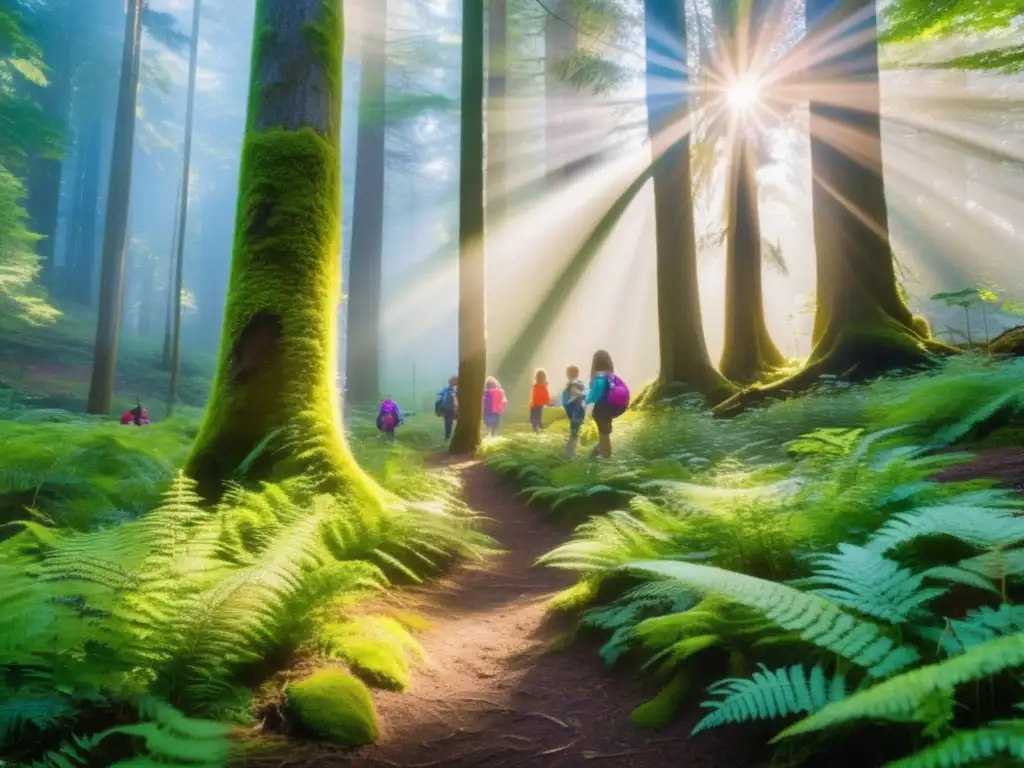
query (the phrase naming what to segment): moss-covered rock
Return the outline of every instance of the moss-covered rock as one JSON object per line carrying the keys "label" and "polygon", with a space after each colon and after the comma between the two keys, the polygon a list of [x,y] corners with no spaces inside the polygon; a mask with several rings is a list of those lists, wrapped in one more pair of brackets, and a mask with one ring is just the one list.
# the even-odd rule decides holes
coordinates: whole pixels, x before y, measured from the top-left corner
{"label": "moss-covered rock", "polygon": [[370,685],[391,690],[403,690],[408,687],[410,679],[410,658],[424,659],[425,654],[421,646],[405,627],[397,619],[381,616],[363,616],[340,624],[330,625],[322,631],[323,639],[330,649],[332,657],[344,661],[355,674]]}
{"label": "moss-covered rock", "polygon": [[991,341],[988,347],[989,352],[996,355],[1017,356],[1024,356],[1024,326],[1017,326],[1004,332]]}
{"label": "moss-covered rock", "polygon": [[287,691],[287,703],[289,711],[302,729],[315,736],[343,746],[354,746],[371,743],[377,738],[378,732],[375,709],[369,691],[363,683],[340,668],[325,668],[290,686]]}

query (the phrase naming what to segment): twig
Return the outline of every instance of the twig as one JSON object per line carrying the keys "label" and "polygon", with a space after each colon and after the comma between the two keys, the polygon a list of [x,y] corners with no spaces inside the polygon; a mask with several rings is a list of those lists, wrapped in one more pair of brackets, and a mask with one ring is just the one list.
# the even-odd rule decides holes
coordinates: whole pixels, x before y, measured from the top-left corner
{"label": "twig", "polygon": [[586,751],[582,753],[585,760],[596,760],[623,757],[651,752],[655,750],[645,749],[636,749],[610,753],[601,753]]}
{"label": "twig", "polygon": [[572,727],[563,721],[555,717],[542,712],[534,711],[521,714],[519,719],[527,717],[536,717],[545,719],[568,730],[573,730]]}
{"label": "twig", "polygon": [[569,749],[573,747],[579,741],[576,739],[567,744],[541,752],[536,756],[544,756],[558,753]]}

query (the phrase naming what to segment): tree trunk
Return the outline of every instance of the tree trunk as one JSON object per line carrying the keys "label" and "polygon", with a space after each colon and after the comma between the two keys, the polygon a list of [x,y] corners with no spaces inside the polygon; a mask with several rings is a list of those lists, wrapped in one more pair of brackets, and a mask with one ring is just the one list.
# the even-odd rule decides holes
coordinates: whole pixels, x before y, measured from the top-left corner
{"label": "tree trunk", "polygon": [[558,75],[557,68],[560,63],[572,57],[576,50],[578,33],[573,21],[572,7],[569,0],[562,0],[550,3],[554,14],[548,13],[545,22],[545,106],[546,116],[544,121],[546,170],[546,177],[549,187],[556,188],[570,175],[566,167],[570,158],[567,146],[572,142],[573,123],[573,100],[574,90]]}
{"label": "tree trunk", "polygon": [[179,232],[178,221],[181,214],[181,197],[182,191],[181,174],[179,168],[179,177],[175,208],[171,248],[167,258],[168,266],[167,281],[165,295],[165,313],[164,332],[161,361],[161,370],[170,372],[172,359],[173,331],[175,312],[175,306],[180,303],[180,292],[176,300],[174,293],[176,257],[178,250],[178,242]]}
{"label": "tree trunk", "polygon": [[58,295],[63,298],[75,298],[78,264],[82,247],[82,232],[87,203],[83,198],[88,154],[88,139],[87,130],[84,125],[79,124],[76,134],[74,165],[72,188],[64,248],[64,265],[59,284],[59,292],[56,285],[52,285],[50,293],[54,296]]}
{"label": "tree trunk", "polygon": [[[809,66],[812,199],[817,271],[816,287],[817,303],[812,340],[814,346],[806,367],[793,376],[770,385],[744,391],[715,408],[718,415],[730,416],[764,397],[786,395],[811,386],[825,373],[859,381],[894,369],[926,365],[935,361],[930,352],[950,352],[951,348],[925,338],[917,330],[913,316],[899,294],[894,259],[890,244],[882,164],[876,22],[873,0],[845,0],[838,8],[829,0],[807,0],[806,23],[813,50],[839,51],[836,56]],[[835,30],[840,30],[847,40],[835,41]]]}
{"label": "tree trunk", "polygon": [[387,32],[386,0],[376,0],[369,8],[362,55],[354,203],[349,271],[350,286],[347,299],[345,387],[348,407],[375,405],[380,396],[382,284],[382,250],[384,225],[386,44]]}
{"label": "tree trunk", "polygon": [[139,303],[137,331],[139,337],[148,338],[152,331],[152,308],[154,296],[154,288],[156,264],[151,254],[147,254],[138,267],[140,285],[139,290]]}
{"label": "tree trunk", "polygon": [[500,226],[506,207],[508,192],[507,176],[508,98],[508,0],[490,0],[488,7],[487,121],[486,160],[487,202],[487,227],[493,233]]}
{"label": "tree trunk", "polygon": [[713,367],[706,346],[700,302],[690,169],[690,128],[686,90],[685,61],[674,67],[671,62],[678,60],[677,45],[685,49],[686,29],[682,2],[678,0],[645,0],[648,129],[654,161],[654,186],[657,252],[656,261],[660,362],[659,391],[665,394],[687,391],[699,392],[711,402],[718,402],[733,391],[731,384]]}
{"label": "tree trunk", "polygon": [[103,241],[99,308],[92,375],[87,406],[88,414],[109,414],[114,390],[118,341],[122,309],[126,257],[125,252],[129,208],[141,41],[141,14],[142,0],[131,0],[128,4],[119,89]]}
{"label": "tree trunk", "polygon": [[[757,165],[749,133],[750,125],[744,112],[737,109],[730,117],[728,137],[732,141],[726,197],[727,220],[726,239],[725,328],[723,351],[719,369],[730,380],[743,384],[751,383],[785,364],[785,359],[769,335],[764,315],[762,280],[763,268],[756,173]],[[751,53],[756,50],[759,35],[770,35],[766,0],[754,0],[738,8],[729,2],[726,7],[712,7],[718,22],[723,25],[722,41],[738,77],[754,70]]]}
{"label": "tree trunk", "polygon": [[102,131],[100,118],[91,117],[87,128],[81,199],[79,212],[80,228],[78,232],[78,241],[73,264],[71,294],[72,298],[85,306],[92,307],[95,303],[95,282],[97,267],[96,251],[97,247],[98,199],[100,191],[102,144]]}
{"label": "tree trunk", "polygon": [[[340,133],[343,31],[341,0],[260,0],[256,7],[249,107],[242,153],[236,234],[218,369],[203,422],[186,465],[186,473],[197,481],[203,495],[215,498],[244,458],[258,456],[247,476],[269,476],[279,458],[285,460],[279,471],[308,471],[319,478],[324,488],[368,489],[368,481],[355,464],[340,428],[340,400],[336,385],[337,307],[340,295]],[[283,431],[282,451],[256,453],[264,443]]]}
{"label": "tree trunk", "polygon": [[[39,280],[44,287],[53,289],[55,241],[60,204],[61,178],[63,163],[60,157],[35,157],[30,160],[28,169],[26,207],[29,214],[33,231],[43,237],[36,246],[41,268]],[[66,126],[71,99],[73,66],[72,61],[72,39],[64,25],[55,23],[47,26],[49,33],[42,42],[42,52],[50,71],[50,82],[44,87],[31,86],[45,116]]]}
{"label": "tree trunk", "polygon": [[459,417],[450,444],[451,453],[473,453],[480,444],[483,388],[486,375],[486,283],[484,229],[484,13],[482,2],[464,2],[463,7],[462,30],[462,60],[460,165],[459,303]]}
{"label": "tree trunk", "polygon": [[201,8],[201,0],[193,0],[193,16],[190,47],[189,75],[184,133],[184,139],[179,196],[179,207],[177,219],[177,236],[176,251],[174,255],[174,280],[171,286],[171,302],[173,310],[173,331],[170,349],[170,378],[167,405],[167,414],[172,415],[176,400],[180,367],[183,276],[184,258],[184,245],[187,222],[194,107]]}

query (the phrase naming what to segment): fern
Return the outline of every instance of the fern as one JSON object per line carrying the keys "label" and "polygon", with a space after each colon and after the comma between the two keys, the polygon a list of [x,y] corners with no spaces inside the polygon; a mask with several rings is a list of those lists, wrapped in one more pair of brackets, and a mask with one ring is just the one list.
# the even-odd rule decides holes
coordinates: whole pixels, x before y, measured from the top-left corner
{"label": "fern", "polygon": [[942,741],[928,747],[911,756],[891,762],[884,768],[954,768],[986,762],[1004,755],[1017,760],[1024,760],[1024,720],[995,721],[979,729],[957,732]]}
{"label": "fern", "polygon": [[923,633],[925,637],[938,643],[949,655],[958,655],[975,646],[1001,636],[1024,632],[1024,606],[1003,604],[994,609],[986,606],[969,610],[963,618],[948,621],[948,626],[941,629],[931,629]]}
{"label": "fern", "polygon": [[910,646],[897,644],[872,623],[860,620],[819,596],[805,593],[785,585],[713,567],[687,563],[650,561],[631,563],[628,568],[675,579],[697,591],[718,593],[762,614],[769,620],[786,630],[799,631],[802,639],[834,653],[865,669],[874,677],[887,676],[916,661],[920,654]]}
{"label": "fern", "polygon": [[821,665],[814,665],[808,673],[802,665],[771,670],[759,663],[760,671],[748,679],[729,678],[709,686],[708,692],[719,697],[703,702],[701,706],[711,710],[692,730],[691,735],[720,725],[787,717],[795,714],[816,712],[831,703],[842,700],[847,694],[846,680],[838,669],[828,681]]}
{"label": "fern", "polygon": [[981,679],[1024,664],[1024,633],[995,639],[973,647],[960,656],[907,672],[879,683],[842,701],[832,704],[781,732],[775,740],[832,727],[857,720],[874,719],[897,721],[927,721],[936,714],[936,707],[944,708],[944,703],[948,703],[950,710],[944,713],[947,718],[951,713],[951,694],[957,686],[970,681]]}
{"label": "fern", "polygon": [[892,624],[901,624],[916,614],[922,613],[921,606],[946,593],[944,588],[923,587],[925,576],[911,571],[871,550],[848,544],[840,544],[838,553],[817,556],[812,562],[818,567],[813,577],[802,580],[799,584],[815,586],[811,591],[837,604]]}
{"label": "fern", "polygon": [[1014,509],[960,504],[949,504],[918,509],[911,512],[896,515],[879,530],[865,545],[870,550],[882,554],[922,537],[935,536],[948,536],[978,548],[1008,547],[1024,542],[1024,518],[1014,514]]}

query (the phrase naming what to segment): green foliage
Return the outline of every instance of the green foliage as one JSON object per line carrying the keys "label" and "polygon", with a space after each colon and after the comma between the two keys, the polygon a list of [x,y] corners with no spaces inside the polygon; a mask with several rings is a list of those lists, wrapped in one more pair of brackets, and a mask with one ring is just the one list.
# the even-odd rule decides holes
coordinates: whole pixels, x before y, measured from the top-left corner
{"label": "green foliage", "polygon": [[373,703],[368,690],[361,682],[342,670],[327,668],[314,673],[307,678],[290,686],[287,691],[288,706],[297,719],[299,725],[314,735],[343,746],[353,746],[370,743],[376,739],[378,731]]}

